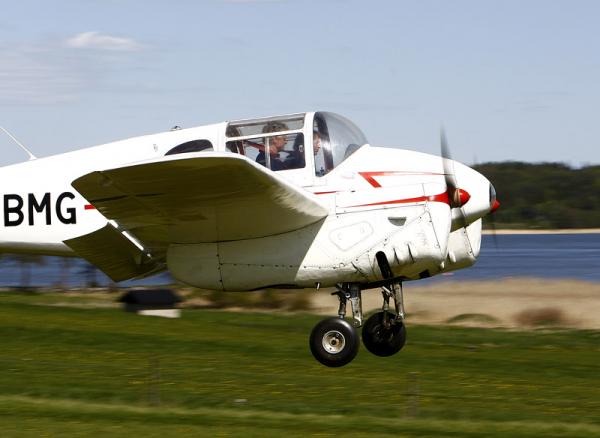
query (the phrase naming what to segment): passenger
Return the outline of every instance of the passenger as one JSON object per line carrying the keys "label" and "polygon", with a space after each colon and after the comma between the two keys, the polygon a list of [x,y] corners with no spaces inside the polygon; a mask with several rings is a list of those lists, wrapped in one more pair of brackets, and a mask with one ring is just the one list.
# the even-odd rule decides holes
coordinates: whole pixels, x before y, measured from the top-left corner
{"label": "passenger", "polygon": [[[267,150],[267,142],[269,145],[269,152],[270,170],[276,171],[288,169],[279,156],[279,154],[283,149],[287,142],[287,138],[285,134],[272,137],[266,137],[264,143]],[[277,121],[271,121],[265,125],[262,131],[264,133],[268,133],[289,130],[285,123]],[[264,166],[267,166],[265,151],[261,149],[255,161]]]}
{"label": "passenger", "polygon": [[[226,144],[227,149],[232,152],[244,155],[243,141],[228,141]],[[229,125],[226,130],[226,137],[240,137],[241,133],[237,127]]]}

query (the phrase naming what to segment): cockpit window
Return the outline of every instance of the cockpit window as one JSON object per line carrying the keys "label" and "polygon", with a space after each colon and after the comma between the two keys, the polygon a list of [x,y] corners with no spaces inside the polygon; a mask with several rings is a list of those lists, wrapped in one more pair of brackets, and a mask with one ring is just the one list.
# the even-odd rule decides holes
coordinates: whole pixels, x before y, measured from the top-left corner
{"label": "cockpit window", "polygon": [[367,139],[359,128],[349,120],[337,114],[326,112],[319,112],[315,114],[313,130],[313,145],[315,153],[315,171],[318,177],[325,175],[351,155],[362,146],[368,143]]}
{"label": "cockpit window", "polygon": [[272,126],[278,123],[285,125],[287,130],[302,130],[304,123],[304,114],[295,114],[297,115],[273,117],[264,119],[233,121],[228,124],[226,131],[227,137],[250,136],[264,133],[267,128],[267,125]]}
{"label": "cockpit window", "polygon": [[265,119],[235,122],[231,122],[226,129],[226,135],[228,139],[226,146],[229,151],[241,154],[274,171],[297,169],[305,167],[304,135],[301,131],[304,123],[304,115],[294,115],[296,116],[277,117],[269,119]]}
{"label": "cockpit window", "polygon": [[165,155],[171,155],[185,153],[205,151],[210,150],[214,150],[212,143],[208,140],[202,139],[200,140],[195,140],[186,142],[179,145],[169,150]]}

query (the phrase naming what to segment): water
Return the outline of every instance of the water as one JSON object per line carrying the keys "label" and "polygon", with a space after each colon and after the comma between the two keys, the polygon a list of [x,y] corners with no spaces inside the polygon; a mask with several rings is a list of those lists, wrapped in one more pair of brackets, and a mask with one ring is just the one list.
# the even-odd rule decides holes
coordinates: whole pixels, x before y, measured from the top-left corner
{"label": "water", "polygon": [[[480,256],[474,267],[435,277],[426,281],[455,280],[488,280],[521,277],[559,278],[600,282],[600,234],[583,234],[579,235],[496,235],[497,247],[492,236],[484,236]],[[24,282],[32,286],[47,286],[64,285],[72,287],[84,287],[91,284],[107,286],[111,283],[106,276],[82,260],[74,259],[64,259],[56,257],[44,257],[42,265],[24,264],[9,256],[3,256],[0,260],[0,286],[23,286],[23,279],[29,266],[31,270],[30,279]],[[167,272],[146,279],[119,283],[120,286],[152,285],[162,285],[172,283],[172,279]]]}
{"label": "water", "polygon": [[[28,286],[45,287],[73,287],[108,286],[112,284],[111,280],[99,270],[82,259],[55,257],[40,257],[34,262],[28,262],[18,256],[4,255],[0,259],[0,287],[24,287]],[[172,284],[174,281],[169,274],[165,272],[145,279],[117,283],[123,287],[159,285]]]}
{"label": "water", "polygon": [[480,255],[476,263],[473,267],[454,272],[449,275],[443,275],[435,278],[463,280],[484,280],[525,277],[575,279],[587,281],[600,282],[600,234],[559,234],[555,235],[496,235],[497,245],[495,245],[493,236],[484,235]]}

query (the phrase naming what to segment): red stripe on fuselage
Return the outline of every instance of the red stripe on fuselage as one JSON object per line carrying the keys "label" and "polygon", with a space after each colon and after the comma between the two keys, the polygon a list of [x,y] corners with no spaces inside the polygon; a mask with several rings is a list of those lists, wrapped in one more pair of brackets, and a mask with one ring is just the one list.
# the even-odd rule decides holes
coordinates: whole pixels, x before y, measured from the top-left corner
{"label": "red stripe on fuselage", "polygon": [[86,204],[84,207],[85,210],[94,210],[95,208],[94,206],[90,204]]}
{"label": "red stripe on fuselage", "polygon": [[380,188],[381,186],[375,179],[374,177],[381,176],[402,176],[425,175],[444,176],[444,173],[426,172],[397,171],[370,171],[368,172],[358,172],[361,176],[375,188]]}
{"label": "red stripe on fuselage", "polygon": [[403,204],[409,203],[430,202],[441,202],[449,205],[450,201],[447,192],[446,192],[435,195],[418,197],[394,200],[384,201],[373,203],[363,204],[351,206],[349,207],[357,207],[378,206],[382,205]]}
{"label": "red stripe on fuselage", "polygon": [[[388,205],[413,203],[426,202],[441,202],[450,205],[450,201],[447,191],[436,195],[426,196],[377,202],[350,206],[346,208]],[[394,171],[370,171],[366,172],[358,172],[373,188],[382,188],[381,184],[374,177],[387,176],[410,176],[419,175],[440,176],[444,176],[444,173],[428,172]],[[338,191],[325,191],[323,192],[314,192],[315,195],[338,193]],[[465,190],[460,190],[468,197],[469,195]]]}

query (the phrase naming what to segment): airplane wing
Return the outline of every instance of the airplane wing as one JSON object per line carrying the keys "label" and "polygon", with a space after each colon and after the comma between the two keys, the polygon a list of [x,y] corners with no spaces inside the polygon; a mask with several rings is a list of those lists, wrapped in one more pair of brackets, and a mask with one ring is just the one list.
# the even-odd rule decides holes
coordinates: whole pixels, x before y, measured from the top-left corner
{"label": "airplane wing", "polygon": [[210,153],[203,152],[170,156],[117,168],[92,172],[73,181],[72,186],[107,218],[115,221],[119,229],[128,231],[146,247],[160,251],[170,243],[194,243],[250,239],[292,231],[316,222],[328,214],[328,208],[320,203],[315,196],[288,182],[275,173],[242,156],[229,153]]}

